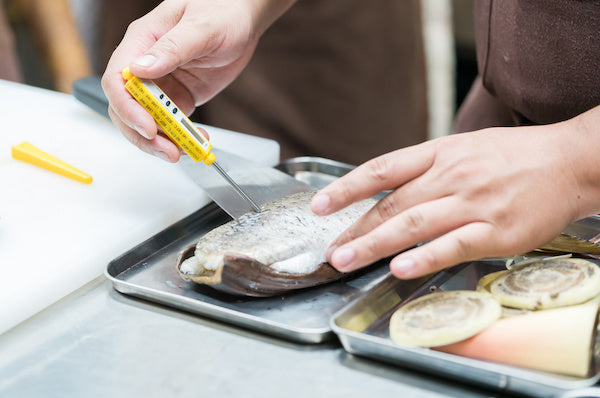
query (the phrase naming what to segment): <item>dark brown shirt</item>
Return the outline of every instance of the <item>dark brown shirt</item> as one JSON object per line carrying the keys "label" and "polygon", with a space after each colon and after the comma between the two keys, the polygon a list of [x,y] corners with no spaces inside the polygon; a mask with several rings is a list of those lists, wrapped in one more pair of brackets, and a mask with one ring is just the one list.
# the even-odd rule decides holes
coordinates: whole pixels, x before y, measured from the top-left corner
{"label": "dark brown shirt", "polygon": [[476,0],[475,5],[475,25],[477,45],[477,57],[480,76],[459,113],[455,129],[459,131],[468,131],[486,127],[553,123],[571,118],[600,104],[600,0]]}
{"label": "dark brown shirt", "polygon": [[353,164],[358,164],[383,153],[426,140],[427,116],[425,74],[419,6],[419,0],[300,0],[264,34],[250,63],[234,83],[200,109],[196,116],[205,123],[274,139],[280,143],[282,158],[308,155],[325,157]]}

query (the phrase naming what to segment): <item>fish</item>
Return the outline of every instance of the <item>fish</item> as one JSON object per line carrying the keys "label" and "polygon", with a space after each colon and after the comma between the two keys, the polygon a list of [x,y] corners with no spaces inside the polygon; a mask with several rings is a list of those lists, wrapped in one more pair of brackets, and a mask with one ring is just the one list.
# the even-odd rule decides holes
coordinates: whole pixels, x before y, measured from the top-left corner
{"label": "fish", "polygon": [[257,297],[266,297],[281,294],[292,290],[315,286],[340,279],[344,274],[327,263],[326,254],[328,247],[337,237],[371,208],[376,203],[376,199],[367,199],[353,204],[331,215],[319,216],[310,211],[310,202],[316,191],[309,191],[293,194],[261,205],[261,212],[249,212],[208,232],[200,238],[196,245],[184,250],[176,263],[179,273],[184,279],[210,286],[215,289],[230,294]]}

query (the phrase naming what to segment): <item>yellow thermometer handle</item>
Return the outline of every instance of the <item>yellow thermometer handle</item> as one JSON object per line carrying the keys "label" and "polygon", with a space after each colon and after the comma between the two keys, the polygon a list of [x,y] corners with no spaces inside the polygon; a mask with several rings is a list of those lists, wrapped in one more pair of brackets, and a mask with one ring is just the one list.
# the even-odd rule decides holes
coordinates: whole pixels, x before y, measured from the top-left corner
{"label": "yellow thermometer handle", "polygon": [[212,147],[210,143],[186,116],[160,88],[150,80],[138,78],[132,74],[128,67],[122,71],[122,75],[126,82],[125,87],[129,92],[152,116],[158,125],[167,136],[197,162],[202,161],[207,165],[212,164],[215,160],[214,154],[210,151]]}

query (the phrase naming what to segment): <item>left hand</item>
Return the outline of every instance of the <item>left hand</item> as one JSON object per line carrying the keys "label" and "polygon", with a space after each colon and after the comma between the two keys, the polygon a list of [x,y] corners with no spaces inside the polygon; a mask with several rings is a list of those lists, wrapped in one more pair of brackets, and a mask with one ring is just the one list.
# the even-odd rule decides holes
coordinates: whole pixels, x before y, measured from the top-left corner
{"label": "left hand", "polygon": [[574,159],[580,155],[575,148],[567,122],[547,126],[496,128],[449,136],[392,152],[369,161],[320,191],[313,199],[311,206],[315,214],[326,215],[385,190],[393,190],[390,194],[378,202],[374,207],[333,242],[328,253],[328,261],[340,271],[351,271],[411,247],[421,242],[427,243],[399,254],[390,262],[391,271],[395,276],[405,279],[418,277],[463,262],[489,256],[506,256],[529,251],[546,243],[559,234],[568,223],[589,214],[590,209],[583,209],[580,202],[583,194],[577,180]]}

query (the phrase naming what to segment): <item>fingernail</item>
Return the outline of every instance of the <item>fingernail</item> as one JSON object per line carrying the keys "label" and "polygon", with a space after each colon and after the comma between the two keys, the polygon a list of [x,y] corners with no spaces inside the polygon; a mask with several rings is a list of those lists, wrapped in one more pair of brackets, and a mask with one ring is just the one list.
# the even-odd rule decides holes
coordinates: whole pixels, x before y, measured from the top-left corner
{"label": "fingernail", "polygon": [[167,162],[171,162],[166,153],[162,151],[158,150],[154,152],[153,155]]}
{"label": "fingernail", "polygon": [[149,139],[151,139],[150,138],[143,128],[142,130],[141,125],[134,123],[130,124],[131,129],[132,128],[139,134],[143,136],[144,138]]}
{"label": "fingernail", "polygon": [[393,272],[400,274],[409,276],[413,271],[415,267],[415,263],[413,259],[409,258],[404,258],[394,261],[392,261],[391,266]]}
{"label": "fingernail", "polygon": [[149,67],[153,65],[156,61],[156,57],[152,55],[148,54],[144,55],[137,58],[132,63],[142,67]]}
{"label": "fingernail", "polygon": [[324,194],[316,194],[313,198],[311,202],[311,208],[313,212],[318,214],[323,212],[328,208],[330,201],[330,199],[328,195]]}
{"label": "fingernail", "polygon": [[345,268],[350,265],[350,263],[354,260],[355,256],[354,250],[350,248],[345,248],[341,248],[336,250],[332,255],[332,262],[335,264],[336,268],[341,269]]}
{"label": "fingernail", "polygon": [[134,129],[137,133],[141,135],[145,138],[147,139],[151,139],[147,133],[140,127],[139,126],[135,126]]}
{"label": "fingernail", "polygon": [[331,257],[334,251],[337,250],[338,246],[337,245],[333,245],[329,247],[326,252],[326,258],[328,262],[331,262]]}

